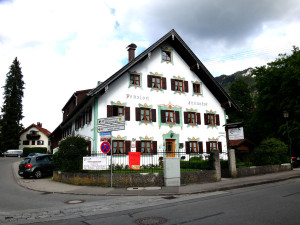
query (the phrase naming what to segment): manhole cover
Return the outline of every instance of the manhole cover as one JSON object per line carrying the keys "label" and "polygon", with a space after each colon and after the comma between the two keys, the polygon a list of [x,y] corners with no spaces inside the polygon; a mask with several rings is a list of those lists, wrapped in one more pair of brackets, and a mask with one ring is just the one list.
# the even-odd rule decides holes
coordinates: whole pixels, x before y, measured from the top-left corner
{"label": "manhole cover", "polygon": [[177,198],[174,196],[167,196],[162,198],[167,199],[168,199],[168,200]]}
{"label": "manhole cover", "polygon": [[142,218],[135,220],[135,223],[139,225],[158,225],[166,223],[168,220],[166,218],[160,217],[145,217],[147,218]]}
{"label": "manhole cover", "polygon": [[77,204],[82,203],[85,201],[83,200],[71,200],[64,202],[67,204]]}

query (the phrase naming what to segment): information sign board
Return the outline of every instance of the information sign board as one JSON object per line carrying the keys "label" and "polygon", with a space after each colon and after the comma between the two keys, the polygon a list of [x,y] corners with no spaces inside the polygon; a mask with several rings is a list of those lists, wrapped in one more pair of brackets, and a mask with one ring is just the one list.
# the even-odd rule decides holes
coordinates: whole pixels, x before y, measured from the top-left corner
{"label": "information sign board", "polygon": [[229,140],[239,140],[244,139],[244,134],[243,127],[238,127],[240,128],[232,128],[228,129],[228,132]]}
{"label": "information sign board", "polygon": [[83,157],[83,170],[107,170],[107,158],[105,157]]}

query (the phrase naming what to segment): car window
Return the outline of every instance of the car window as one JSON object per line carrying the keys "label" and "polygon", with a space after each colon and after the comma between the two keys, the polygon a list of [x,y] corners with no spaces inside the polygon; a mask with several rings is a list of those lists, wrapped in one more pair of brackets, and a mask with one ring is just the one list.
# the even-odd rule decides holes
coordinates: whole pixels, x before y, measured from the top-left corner
{"label": "car window", "polygon": [[25,164],[32,162],[31,161],[31,159],[30,158],[26,158],[21,162]]}
{"label": "car window", "polygon": [[53,157],[51,156],[47,156],[49,157],[49,161],[53,161]]}
{"label": "car window", "polygon": [[47,156],[42,156],[44,157],[37,157],[36,161],[37,160],[39,162],[48,162],[49,160]]}

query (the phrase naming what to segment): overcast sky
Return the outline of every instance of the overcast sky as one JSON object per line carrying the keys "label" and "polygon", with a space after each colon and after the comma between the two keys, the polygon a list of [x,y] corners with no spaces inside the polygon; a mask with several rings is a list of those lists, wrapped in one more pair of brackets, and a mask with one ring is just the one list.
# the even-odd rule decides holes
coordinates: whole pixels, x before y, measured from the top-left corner
{"label": "overcast sky", "polygon": [[[299,0],[162,0],[106,0],[0,0],[0,77],[1,87],[5,85],[6,75],[15,57],[20,61],[24,78],[25,86],[23,104],[23,125],[26,127],[33,123],[41,122],[45,128],[52,132],[62,121],[62,108],[75,91],[94,88],[98,81],[104,81],[128,62],[128,54],[126,48],[130,43],[134,43],[138,46],[137,55],[143,51],[172,29],[176,31],[214,76],[229,74],[251,67],[260,66],[276,59],[279,53],[290,53],[293,45],[300,46],[300,5]],[[0,92],[3,97],[3,87]]]}

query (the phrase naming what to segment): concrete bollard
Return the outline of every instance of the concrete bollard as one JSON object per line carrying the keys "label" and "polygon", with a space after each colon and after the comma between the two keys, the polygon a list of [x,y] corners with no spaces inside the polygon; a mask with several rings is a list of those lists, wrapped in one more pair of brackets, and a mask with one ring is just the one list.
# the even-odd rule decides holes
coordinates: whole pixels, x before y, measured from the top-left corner
{"label": "concrete bollard", "polygon": [[214,162],[215,160],[214,164],[216,172],[216,181],[220,181],[221,179],[221,167],[220,162],[219,151],[215,151],[214,154]]}
{"label": "concrete bollard", "polygon": [[237,173],[236,162],[235,151],[234,149],[230,149],[229,152],[229,169],[230,175],[232,178],[236,178],[237,177]]}

